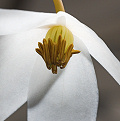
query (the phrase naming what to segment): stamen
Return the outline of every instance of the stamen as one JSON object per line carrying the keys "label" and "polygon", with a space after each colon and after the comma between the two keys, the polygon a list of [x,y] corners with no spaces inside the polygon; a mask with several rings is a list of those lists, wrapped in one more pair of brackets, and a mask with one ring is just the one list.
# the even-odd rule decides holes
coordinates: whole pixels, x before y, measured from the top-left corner
{"label": "stamen", "polygon": [[77,54],[81,52],[82,51],[76,50],[73,49],[71,53],[73,54]]}
{"label": "stamen", "polygon": [[48,63],[47,52],[47,43],[46,39],[43,39],[43,47],[44,55],[44,59],[46,63],[46,67]]}
{"label": "stamen", "polygon": [[[40,49],[37,48],[35,49],[37,53],[43,57],[43,54],[41,53]],[[43,59],[44,59],[45,58],[43,58]]]}
{"label": "stamen", "polygon": [[54,59],[53,63],[56,64],[57,58],[57,45],[58,44],[54,43]]}
{"label": "stamen", "polygon": [[60,53],[60,61],[62,62],[64,54],[66,43],[66,41],[64,39],[61,44],[61,46],[60,50],[61,48]]}
{"label": "stamen", "polygon": [[57,42],[58,46],[58,53],[60,53],[61,49],[61,45],[62,37],[60,34],[58,38],[58,44]]}
{"label": "stamen", "polygon": [[53,74],[57,74],[57,65],[54,65],[53,63],[52,68],[52,72]]}
{"label": "stamen", "polygon": [[64,38],[62,41],[62,37],[63,36],[59,35],[58,40],[56,43],[54,42],[49,38],[48,41],[45,39],[43,39],[43,44],[39,42],[38,43],[38,47],[40,48],[36,48],[36,52],[40,55],[41,55],[45,62],[48,69],[50,70],[52,67],[52,72],[53,74],[57,74],[57,67],[60,67],[61,69],[65,68],[72,55],[72,54],[76,54],[81,52],[78,50],[74,50],[73,48],[73,44],[70,44],[65,53],[66,44],[66,40]]}
{"label": "stamen", "polygon": [[51,40],[51,62],[53,65],[54,57],[54,44]]}
{"label": "stamen", "polygon": [[71,44],[68,48],[65,54],[65,59],[63,65],[62,63],[62,67],[60,67],[61,69],[65,68],[71,56],[71,52],[73,48],[73,44]]}
{"label": "stamen", "polygon": [[42,43],[38,42],[38,47],[42,49],[43,51],[43,47]]}
{"label": "stamen", "polygon": [[56,47],[54,42],[53,45],[53,49],[54,47],[53,52],[53,63],[54,65],[56,61],[54,60],[56,59],[55,56],[56,51],[55,53]]}

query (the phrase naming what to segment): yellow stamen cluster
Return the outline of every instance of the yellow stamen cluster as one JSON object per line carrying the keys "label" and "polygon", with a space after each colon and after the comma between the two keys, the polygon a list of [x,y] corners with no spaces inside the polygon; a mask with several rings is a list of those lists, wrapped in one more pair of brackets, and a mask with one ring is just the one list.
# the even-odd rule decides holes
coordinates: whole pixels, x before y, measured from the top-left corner
{"label": "yellow stamen cluster", "polygon": [[40,42],[38,42],[38,47],[40,48],[36,48],[36,52],[40,55],[41,55],[45,62],[47,67],[49,70],[52,69],[52,73],[55,74],[57,74],[57,67],[60,67],[61,69],[65,68],[69,60],[72,55],[72,54],[76,54],[80,52],[79,50],[74,50],[73,47],[73,36],[71,32],[64,26],[55,26],[51,28],[47,33],[45,39],[43,39],[43,44]]}
{"label": "yellow stamen cluster", "polygon": [[40,55],[41,55],[45,62],[48,69],[50,70],[52,67],[52,72],[53,74],[57,74],[57,66],[61,68],[61,69],[65,68],[69,60],[72,55],[72,54],[76,54],[80,52],[79,50],[74,50],[73,48],[73,44],[70,44],[70,45],[65,53],[66,40],[63,39],[62,41],[61,37],[62,39],[61,34],[58,39],[58,42],[57,43],[53,42],[52,41],[49,37],[48,41],[48,43],[46,39],[43,39],[43,44],[39,42],[38,43],[39,48],[36,48],[36,52]]}

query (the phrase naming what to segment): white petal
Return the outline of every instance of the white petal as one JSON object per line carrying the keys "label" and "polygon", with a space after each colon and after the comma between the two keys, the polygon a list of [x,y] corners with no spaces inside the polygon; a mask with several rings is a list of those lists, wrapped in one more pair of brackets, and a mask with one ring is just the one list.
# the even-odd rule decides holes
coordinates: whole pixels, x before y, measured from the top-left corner
{"label": "white petal", "polygon": [[83,24],[82,23],[72,16],[64,12],[60,12],[58,13],[62,16],[63,14],[66,18],[66,25],[72,32],[72,33],[78,37],[83,41],[87,48],[90,54],[105,68],[118,83],[119,85],[120,83],[120,63],[116,57],[115,57],[106,45],[101,38],[98,37],[96,33],[85,25]]}
{"label": "white petal", "polygon": [[28,120],[31,121],[35,120],[36,121],[96,121],[96,117],[98,101],[98,94],[97,83],[95,74],[92,62],[89,54],[84,44],[80,41],[76,40],[75,46],[82,51],[80,54],[76,55],[73,56],[70,60],[66,68],[62,70],[59,70],[59,71],[57,75],[55,75],[45,67],[45,64],[42,58],[38,57],[34,67],[31,79],[29,84],[28,103]]}
{"label": "white petal", "polygon": [[26,11],[14,10],[0,9],[0,35],[3,35],[16,33],[31,29],[35,28],[39,26],[44,25],[44,23],[48,18],[51,19],[49,18],[53,18],[57,15],[52,13],[32,12]]}
{"label": "white petal", "polygon": [[35,52],[35,48],[38,47],[38,41],[40,41],[43,39],[41,38],[45,36],[46,31],[45,31],[38,29],[39,30],[34,30],[26,32],[20,34],[4,36],[0,37],[0,120],[4,120],[15,111],[22,105],[26,102],[27,99],[28,83],[31,75],[32,69],[36,59],[36,55],[39,55]]}

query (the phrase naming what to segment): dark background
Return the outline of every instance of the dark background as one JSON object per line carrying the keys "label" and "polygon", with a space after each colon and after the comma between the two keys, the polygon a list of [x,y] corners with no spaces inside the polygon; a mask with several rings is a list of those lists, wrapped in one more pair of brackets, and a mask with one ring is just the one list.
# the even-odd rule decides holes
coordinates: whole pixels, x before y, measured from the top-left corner
{"label": "dark background", "polygon": [[[66,12],[70,13],[71,14],[82,22],[84,23],[95,31],[105,42],[118,59],[120,60],[120,0],[63,0]],[[98,81],[99,92],[100,94],[100,98],[97,121],[120,121],[120,87],[110,75],[105,71],[103,67],[102,67],[93,59],[94,64]],[[35,11],[44,12],[55,12],[54,7],[52,0],[0,0],[0,8],[18,9],[23,10]],[[27,121],[27,105],[25,104],[19,109],[11,116],[6,120],[4,121]]]}

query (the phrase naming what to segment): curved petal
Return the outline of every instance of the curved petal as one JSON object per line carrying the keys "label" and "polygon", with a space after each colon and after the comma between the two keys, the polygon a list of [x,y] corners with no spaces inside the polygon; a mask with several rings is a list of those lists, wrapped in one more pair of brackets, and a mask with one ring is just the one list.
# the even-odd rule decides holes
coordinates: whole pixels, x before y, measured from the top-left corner
{"label": "curved petal", "polygon": [[35,29],[37,30],[33,30],[18,34],[5,36],[0,37],[0,120],[4,120],[15,111],[22,105],[27,101],[27,97],[28,85],[29,80],[31,75],[32,69],[36,59],[36,55],[38,55],[35,51],[36,46],[37,48],[38,41],[42,41],[42,37],[44,37],[46,33],[47,32],[39,29]]}
{"label": "curved petal", "polygon": [[45,13],[25,11],[20,10],[0,9],[0,35],[4,35],[16,33],[24,31],[35,28],[39,26],[44,25],[44,23],[49,17],[49,19],[52,18],[56,17],[56,14],[52,13]]}
{"label": "curved petal", "polygon": [[70,60],[66,68],[62,70],[59,70],[58,74],[56,75],[52,74],[45,66],[45,64],[42,59],[42,58],[38,57],[34,67],[29,85],[28,102],[28,120],[31,121],[35,120],[36,121],[95,121],[96,119],[97,108],[98,102],[98,91],[96,78],[92,62],[89,54],[84,44],[80,41],[76,40],[75,43],[75,49],[78,49],[82,51],[80,54],[76,55],[73,56]]}
{"label": "curved petal", "polygon": [[83,24],[75,18],[72,16],[64,12],[59,12],[60,15],[64,15],[66,18],[66,25],[72,32],[72,33],[78,37],[83,41],[87,48],[90,54],[105,68],[118,83],[119,85],[120,83],[120,62],[118,60],[112,53],[106,45],[101,38],[98,37],[96,33],[85,25]]}

